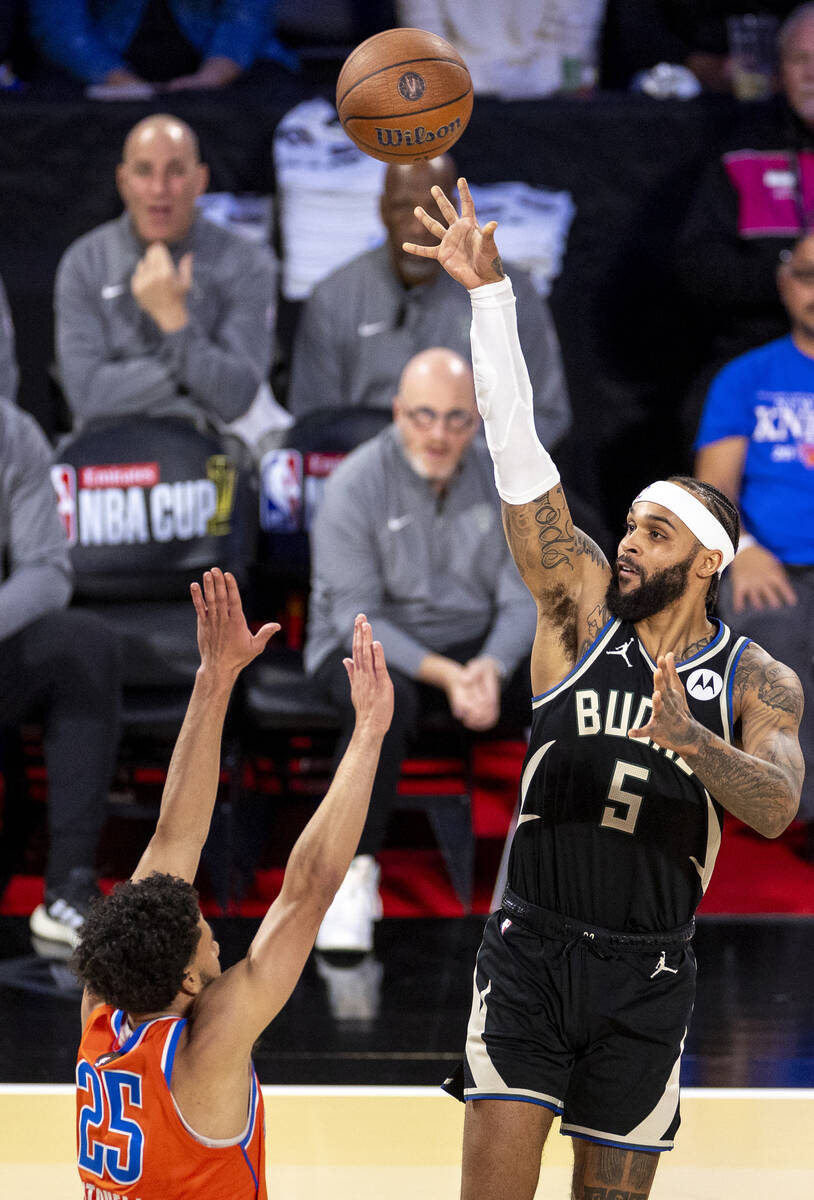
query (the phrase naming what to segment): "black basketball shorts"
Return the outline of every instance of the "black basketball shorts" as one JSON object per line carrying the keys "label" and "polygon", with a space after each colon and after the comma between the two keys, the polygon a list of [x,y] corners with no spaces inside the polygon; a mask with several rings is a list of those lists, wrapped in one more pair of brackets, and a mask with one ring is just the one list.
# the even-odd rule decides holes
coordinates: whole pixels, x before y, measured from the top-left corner
{"label": "black basketball shorts", "polygon": [[695,996],[696,964],[690,941],[693,927],[631,939],[544,912],[507,893],[503,908],[489,918],[477,958],[461,1090],[447,1089],[461,1098],[519,1100],[546,1106],[562,1117],[561,1133],[622,1148],[658,1151],[670,1150],[679,1124],[679,1065]]}

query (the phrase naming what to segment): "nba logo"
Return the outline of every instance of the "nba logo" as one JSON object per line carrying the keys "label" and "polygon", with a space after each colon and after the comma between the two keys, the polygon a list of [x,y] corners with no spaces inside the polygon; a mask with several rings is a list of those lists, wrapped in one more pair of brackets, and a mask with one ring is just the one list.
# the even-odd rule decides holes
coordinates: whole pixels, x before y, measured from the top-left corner
{"label": "nba logo", "polygon": [[276,532],[294,532],[302,529],[303,495],[303,470],[302,455],[296,450],[281,449],[268,452],[262,459],[260,470],[260,522],[262,530]]}
{"label": "nba logo", "polygon": [[51,479],[56,492],[57,500],[57,511],[63,523],[68,541],[70,546],[75,545],[78,539],[77,522],[77,490],[75,469],[69,464],[58,464],[51,467]]}

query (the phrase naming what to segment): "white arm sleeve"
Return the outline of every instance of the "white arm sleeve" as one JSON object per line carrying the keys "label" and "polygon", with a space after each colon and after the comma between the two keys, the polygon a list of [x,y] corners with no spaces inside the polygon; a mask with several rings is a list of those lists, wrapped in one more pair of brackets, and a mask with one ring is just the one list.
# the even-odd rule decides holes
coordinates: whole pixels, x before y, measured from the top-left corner
{"label": "white arm sleeve", "polygon": [[477,405],[484,422],[486,440],[494,465],[495,483],[500,496],[507,504],[522,505],[545,493],[559,482],[559,473],[553,461],[539,440],[535,427],[533,408],[533,392],[518,336],[516,316],[516,302],[510,279],[506,277],[498,283],[484,285],[469,291],[472,307],[471,346]]}

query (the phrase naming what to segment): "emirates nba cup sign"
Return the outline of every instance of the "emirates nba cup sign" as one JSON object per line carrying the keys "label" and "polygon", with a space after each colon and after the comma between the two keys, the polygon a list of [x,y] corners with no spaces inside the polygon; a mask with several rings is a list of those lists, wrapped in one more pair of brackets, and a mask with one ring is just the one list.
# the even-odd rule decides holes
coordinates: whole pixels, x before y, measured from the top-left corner
{"label": "emirates nba cup sign", "polygon": [[60,514],[71,546],[93,547],[188,541],[208,536],[224,536],[230,533],[235,494],[236,468],[226,455],[212,455],[206,461],[206,477],[168,482],[161,479],[160,463],[152,462],[88,465],[76,468],[70,464],[56,464],[51,470]]}

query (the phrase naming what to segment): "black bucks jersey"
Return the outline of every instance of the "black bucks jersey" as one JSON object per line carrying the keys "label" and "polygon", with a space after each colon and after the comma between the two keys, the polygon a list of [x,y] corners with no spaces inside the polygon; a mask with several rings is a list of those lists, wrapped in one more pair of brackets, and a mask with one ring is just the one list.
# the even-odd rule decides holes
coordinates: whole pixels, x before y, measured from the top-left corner
{"label": "black bucks jersey", "polygon": [[[532,733],[521,780],[519,819],[509,862],[509,888],[533,904],[608,929],[633,932],[671,929],[689,922],[710,879],[721,838],[723,811],[681,758],[649,741],[627,738],[627,730],[646,724],[650,716],[655,665],[638,639],[633,623],[612,619],[570,673],[555,687],[533,699]],[[748,639],[736,637],[719,621],[717,635],[696,655],[677,666],[691,712],[699,722],[728,742],[732,741],[732,690],[737,663]]]}

